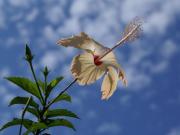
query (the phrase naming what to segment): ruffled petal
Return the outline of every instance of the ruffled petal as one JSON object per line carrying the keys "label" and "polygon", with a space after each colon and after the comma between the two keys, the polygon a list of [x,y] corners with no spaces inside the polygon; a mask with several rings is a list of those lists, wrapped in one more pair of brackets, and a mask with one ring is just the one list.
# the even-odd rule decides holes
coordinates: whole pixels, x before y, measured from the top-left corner
{"label": "ruffled petal", "polygon": [[98,67],[94,64],[94,60],[92,54],[88,53],[84,53],[84,54],[79,55],[73,58],[73,60],[71,66],[71,71],[74,77],[78,79],[79,80],[77,80],[80,85],[84,85],[93,83],[94,82],[100,78],[104,73],[106,69],[104,66],[98,66]]}
{"label": "ruffled petal", "polygon": [[99,43],[93,39],[89,37],[86,33],[82,32],[78,35],[76,35],[69,38],[61,39],[56,43],[65,47],[72,47],[85,50],[90,53],[94,53],[94,51],[102,52],[100,51],[104,50],[105,47],[104,47]]}
{"label": "ruffled petal", "polygon": [[118,64],[114,53],[112,52],[109,53],[109,54],[104,57],[101,61],[103,62],[104,66],[108,67],[111,66],[115,68],[119,74],[119,78],[123,83],[124,86],[127,86],[127,82],[124,71],[123,70],[119,64]]}
{"label": "ruffled petal", "polygon": [[125,75],[124,70],[123,72],[122,68],[119,68],[119,78],[123,83],[124,86],[127,86],[127,82],[128,83],[126,78]]}
{"label": "ruffled petal", "polygon": [[104,56],[101,60],[106,67],[111,66],[115,68],[117,71],[119,68],[119,64],[118,64],[114,53],[112,52],[108,53],[105,57]]}
{"label": "ruffled petal", "polygon": [[117,87],[118,79],[119,81],[117,70],[112,67],[108,67],[108,70],[104,78],[101,88],[102,94],[102,98],[101,98],[102,100],[106,99],[106,100],[110,98],[113,94]]}

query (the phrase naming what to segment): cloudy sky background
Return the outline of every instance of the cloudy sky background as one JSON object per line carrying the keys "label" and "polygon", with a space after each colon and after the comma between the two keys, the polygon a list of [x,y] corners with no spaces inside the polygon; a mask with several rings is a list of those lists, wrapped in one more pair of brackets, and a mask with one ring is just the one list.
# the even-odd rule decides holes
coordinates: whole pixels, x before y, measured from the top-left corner
{"label": "cloudy sky background", "polygon": [[[54,130],[49,132],[53,134],[74,135],[110,135],[180,135],[180,64],[179,60],[180,56],[180,48],[179,44],[180,40],[180,4],[179,0],[100,0],[39,0],[38,2],[35,0],[1,0],[0,5],[0,94],[1,101],[0,106],[1,110],[0,115],[0,125],[15,117],[19,116],[21,107],[7,107],[11,98],[18,95],[24,95],[25,93],[3,79],[4,76],[15,75],[31,77],[28,66],[23,59],[25,43],[29,43],[36,57],[34,62],[36,70],[39,71],[46,65],[51,69],[51,77],[64,75],[65,79],[60,85],[56,92],[57,93],[69,83],[73,80],[70,71],[70,64],[73,57],[82,52],[72,48],[64,48],[56,45],[56,41],[60,38],[64,38],[83,31],[87,33],[96,40],[108,47],[112,47],[120,38],[126,24],[134,18],[138,16],[144,19],[143,30],[143,35],[135,42],[127,44],[115,51],[118,60],[125,71],[128,81],[128,87],[124,88],[120,82],[117,90],[110,100],[106,101],[100,101],[101,94],[100,90],[102,79],[92,85],[83,87],[75,84],[68,93],[73,96],[73,103],[63,105],[74,111],[80,116],[81,120],[72,120],[77,129],[77,132],[62,127],[54,128]],[[18,132],[18,128],[16,127],[0,132],[0,134],[5,135],[13,134]]]}

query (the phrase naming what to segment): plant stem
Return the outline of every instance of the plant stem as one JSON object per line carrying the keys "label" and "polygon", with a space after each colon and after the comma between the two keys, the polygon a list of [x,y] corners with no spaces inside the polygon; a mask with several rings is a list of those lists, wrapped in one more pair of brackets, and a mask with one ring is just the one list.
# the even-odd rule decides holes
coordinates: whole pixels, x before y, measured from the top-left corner
{"label": "plant stem", "polygon": [[27,101],[26,105],[22,113],[21,120],[21,122],[19,130],[19,135],[21,135],[22,130],[22,126],[24,119],[25,113],[29,105],[32,98],[32,96],[30,96]]}
{"label": "plant stem", "polygon": [[41,91],[36,77],[33,66],[31,60],[29,63],[33,76],[38,89],[42,102],[43,106],[45,103],[45,102]]}
{"label": "plant stem", "polygon": [[46,106],[48,96],[47,95],[47,76],[43,76],[46,77],[44,79],[45,87],[44,85],[45,97],[45,104]]}
{"label": "plant stem", "polygon": [[37,130],[35,134],[35,135],[39,135],[40,134],[40,130]]}
{"label": "plant stem", "polygon": [[[44,114],[48,109],[57,99],[57,98],[66,92],[77,80],[78,79],[74,79],[62,92],[61,90],[61,93],[55,98],[46,106],[46,102],[44,106],[43,104],[43,110],[41,112],[41,118],[39,119],[43,120],[43,116]],[[45,130],[39,131],[41,130],[37,130],[35,135],[39,135],[39,133],[40,133]],[[46,100],[47,100],[47,99],[46,98]]]}
{"label": "plant stem", "polygon": [[49,107],[55,102],[58,98],[59,97],[67,91],[77,80],[77,78],[75,79],[62,91],[61,92],[58,96],[55,97],[57,98],[55,98],[51,101],[50,102],[43,110],[42,112],[44,116],[44,114]]}
{"label": "plant stem", "polygon": [[51,101],[47,106],[48,109],[58,98],[59,97],[67,91],[69,87],[70,88],[77,80],[77,78],[75,79],[62,91],[61,92],[58,96]]}

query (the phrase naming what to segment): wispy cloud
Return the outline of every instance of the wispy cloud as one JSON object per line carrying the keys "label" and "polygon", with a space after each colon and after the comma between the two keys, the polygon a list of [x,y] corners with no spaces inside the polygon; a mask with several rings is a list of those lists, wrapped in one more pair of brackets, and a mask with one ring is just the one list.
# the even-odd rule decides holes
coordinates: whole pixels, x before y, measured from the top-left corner
{"label": "wispy cloud", "polygon": [[5,19],[6,19],[3,11],[4,1],[2,0],[0,2],[0,19],[1,17],[0,22],[0,29],[5,27]]}
{"label": "wispy cloud", "polygon": [[117,124],[113,122],[104,122],[106,123],[102,123],[97,129],[97,133],[99,134],[103,134],[107,133],[115,135],[118,135],[121,131],[122,130],[120,126]]}
{"label": "wispy cloud", "polygon": [[92,119],[97,118],[97,112],[93,110],[89,110],[86,115],[87,118]]}
{"label": "wispy cloud", "polygon": [[180,135],[180,127],[175,128],[171,129],[171,131],[166,135]]}
{"label": "wispy cloud", "polygon": [[15,95],[11,93],[5,88],[7,87],[4,87],[1,83],[0,87],[1,91],[0,89],[1,102],[2,100],[1,105],[7,106],[9,102],[14,96]]}
{"label": "wispy cloud", "polygon": [[11,6],[16,7],[29,7],[32,2],[33,4],[34,0],[32,0],[26,1],[22,0],[8,0],[8,2]]}
{"label": "wispy cloud", "polygon": [[37,17],[39,13],[39,10],[36,8],[33,9],[27,14],[26,19],[27,22],[31,22],[35,20]]}

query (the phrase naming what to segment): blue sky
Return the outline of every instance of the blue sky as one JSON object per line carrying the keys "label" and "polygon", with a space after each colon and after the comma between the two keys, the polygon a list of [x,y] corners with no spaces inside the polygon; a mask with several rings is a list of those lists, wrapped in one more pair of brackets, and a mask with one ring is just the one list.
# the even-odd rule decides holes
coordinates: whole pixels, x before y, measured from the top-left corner
{"label": "blue sky", "polygon": [[[51,70],[51,78],[55,76],[64,75],[65,79],[59,86],[55,94],[56,94],[70,82],[73,80],[70,71],[70,66],[72,58],[81,52],[73,48],[64,48],[56,45],[56,41],[61,38],[67,37],[84,31],[96,40],[108,47],[112,47],[120,38],[124,27],[128,22],[137,16],[141,17],[144,21],[143,28],[143,35],[136,42],[130,43],[116,50],[115,53],[119,62],[125,71],[128,81],[128,87],[123,87],[121,82],[119,82],[118,88],[114,95],[107,101],[100,100],[101,94],[100,90],[102,80],[97,81],[94,85],[80,87],[77,83],[70,89],[69,93],[73,98],[73,103],[69,104],[57,105],[62,108],[67,107],[75,112],[80,116],[81,120],[72,120],[78,130],[75,132],[63,127],[58,127],[49,132],[53,134],[74,135],[110,135],[173,135],[180,135],[180,66],[179,58],[180,56],[180,48],[179,44],[180,40],[180,4],[179,0],[88,0],[38,0],[2,0],[0,2],[0,84],[0,95],[1,101],[0,106],[1,110],[0,115],[0,125],[20,115],[21,107],[7,107],[10,100],[15,96],[20,95],[24,95],[25,93],[3,79],[4,76],[14,75],[31,77],[28,67],[22,58],[24,54],[24,49],[25,43],[29,43],[36,57],[35,62],[35,67],[39,72],[46,64]],[[13,134],[18,132],[18,128],[14,127],[6,130],[0,134],[5,135]]]}

